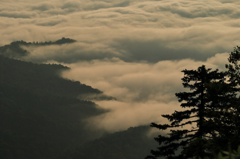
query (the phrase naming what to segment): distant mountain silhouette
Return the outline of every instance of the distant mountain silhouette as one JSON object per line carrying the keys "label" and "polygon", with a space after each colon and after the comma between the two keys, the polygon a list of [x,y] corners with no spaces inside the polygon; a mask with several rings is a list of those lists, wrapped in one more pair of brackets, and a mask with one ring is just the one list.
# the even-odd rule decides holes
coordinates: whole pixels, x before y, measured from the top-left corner
{"label": "distant mountain silhouette", "polygon": [[0,48],[0,55],[11,58],[17,59],[19,58],[27,55],[30,54],[27,50],[25,50],[20,46],[38,46],[55,45],[59,45],[73,43],[77,41],[69,38],[67,38],[63,37],[63,38],[53,42],[49,41],[43,42],[27,42],[20,40],[22,41],[15,41],[8,45],[2,46]]}
{"label": "distant mountain silhouette", "polygon": [[52,43],[56,44],[60,44],[73,43],[77,41],[72,39],[66,38],[63,37],[63,38]]}

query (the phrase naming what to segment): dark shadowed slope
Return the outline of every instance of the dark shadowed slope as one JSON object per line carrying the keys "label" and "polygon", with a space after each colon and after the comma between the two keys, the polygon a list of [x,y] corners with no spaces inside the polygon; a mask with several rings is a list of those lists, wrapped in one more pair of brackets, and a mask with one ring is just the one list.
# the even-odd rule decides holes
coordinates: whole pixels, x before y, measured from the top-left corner
{"label": "dark shadowed slope", "polygon": [[[111,134],[106,135],[103,137],[87,143],[73,151],[70,157],[74,159],[143,159],[149,152],[151,146],[157,146],[157,145],[153,139],[148,137],[146,135],[149,130],[149,126],[140,126],[138,127],[132,127],[125,131],[123,131]],[[62,159],[67,158],[64,155]]]}
{"label": "dark shadowed slope", "polygon": [[58,76],[57,72],[66,68],[60,65],[41,65],[14,60],[0,56],[0,141],[0,158],[8,159],[13,158],[23,159],[42,158],[57,158],[70,149],[85,142],[90,138],[92,138],[91,133],[86,131],[84,128],[85,126],[82,120],[90,116],[100,114],[102,111],[96,109],[94,103],[90,101],[80,100],[76,98],[78,94],[91,93],[101,93],[100,91],[79,83],[63,79]]}

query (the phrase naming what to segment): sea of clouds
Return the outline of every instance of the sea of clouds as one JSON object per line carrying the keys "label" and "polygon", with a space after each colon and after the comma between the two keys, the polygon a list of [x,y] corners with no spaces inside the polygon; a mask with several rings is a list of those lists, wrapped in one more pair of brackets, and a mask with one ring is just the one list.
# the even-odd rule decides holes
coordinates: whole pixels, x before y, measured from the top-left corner
{"label": "sea of clouds", "polygon": [[106,94],[117,98],[119,100],[105,101],[96,101],[99,107],[110,111],[88,120],[89,124],[93,124],[97,128],[112,132],[126,129],[132,126],[148,125],[152,122],[167,122],[161,118],[161,114],[171,113],[180,109],[175,93],[181,91],[187,91],[181,86],[182,70],[187,69],[196,69],[203,64],[210,68],[222,70],[227,62],[228,55],[240,42],[240,26],[239,22],[240,14],[240,2],[236,0],[204,0],[200,1],[190,0],[83,0],[43,0],[38,2],[30,0],[1,0],[0,5],[0,45],[2,46],[16,40],[23,40],[28,42],[37,41],[54,41],[63,37],[74,39],[78,41],[72,44],[44,46],[38,47],[24,47],[31,53],[22,60],[44,63],[60,63],[68,66],[72,69],[61,73],[64,78],[76,80],[101,90]]}

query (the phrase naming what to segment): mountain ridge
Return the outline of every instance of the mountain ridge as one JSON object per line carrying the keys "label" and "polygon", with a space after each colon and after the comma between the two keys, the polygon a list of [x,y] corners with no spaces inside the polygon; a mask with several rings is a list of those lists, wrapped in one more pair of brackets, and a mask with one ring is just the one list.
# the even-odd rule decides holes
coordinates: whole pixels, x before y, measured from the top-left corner
{"label": "mountain ridge", "polygon": [[[146,138],[146,133],[148,127],[140,127],[130,128],[127,130],[110,134],[93,128],[94,132],[88,129],[90,125],[85,122],[88,118],[100,115],[107,112],[105,110],[99,109],[95,103],[90,100],[94,99],[99,100],[117,100],[112,97],[105,96],[103,92],[99,90],[76,81],[65,79],[60,76],[60,71],[71,69],[65,66],[56,64],[40,64],[13,59],[0,55],[0,140],[0,158],[9,159],[34,159],[61,159],[65,158],[72,159],[78,158],[89,159],[100,159],[104,158],[109,159],[134,159],[144,155],[149,151],[150,145],[155,145],[154,140]],[[87,95],[92,95],[89,99]],[[101,147],[102,151],[97,150]],[[87,155],[92,152],[92,155]]]}
{"label": "mountain ridge", "polygon": [[16,59],[26,56],[30,54],[31,53],[21,47],[22,46],[40,46],[55,45],[59,45],[68,44],[72,43],[77,42],[76,40],[68,38],[62,37],[63,38],[58,40],[51,42],[53,41],[37,42],[27,42],[22,40],[18,41],[11,42],[11,43],[0,47],[0,55],[11,58]]}

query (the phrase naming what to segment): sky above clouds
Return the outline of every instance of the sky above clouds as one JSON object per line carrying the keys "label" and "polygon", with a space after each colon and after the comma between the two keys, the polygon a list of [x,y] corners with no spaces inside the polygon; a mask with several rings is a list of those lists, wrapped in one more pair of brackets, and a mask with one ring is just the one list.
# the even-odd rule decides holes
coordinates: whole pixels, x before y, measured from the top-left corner
{"label": "sky above clouds", "polygon": [[182,88],[181,81],[182,76],[181,69],[196,69],[203,64],[214,69],[224,69],[224,65],[227,61],[228,53],[232,51],[235,46],[239,45],[240,26],[239,22],[240,14],[240,2],[236,0],[204,0],[200,1],[190,0],[83,0],[44,0],[40,1],[24,0],[0,0],[0,46],[4,45],[17,40],[23,40],[28,42],[37,41],[54,41],[63,37],[75,39],[76,43],[58,46],[30,47],[25,48],[31,53],[23,60],[37,62],[56,62],[69,66],[72,70],[61,73],[63,77],[76,80],[101,90],[108,95],[115,96],[119,101],[96,101],[101,108],[108,109],[108,113],[89,119],[89,123],[95,124],[97,128],[112,132],[126,129],[131,126],[148,125],[152,122],[163,122],[160,114],[171,113],[180,107],[174,94],[180,91],[187,91]]}

